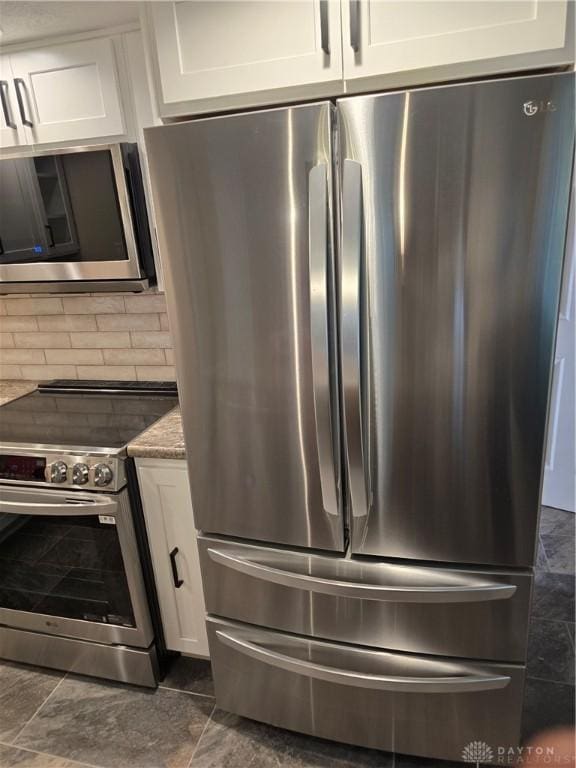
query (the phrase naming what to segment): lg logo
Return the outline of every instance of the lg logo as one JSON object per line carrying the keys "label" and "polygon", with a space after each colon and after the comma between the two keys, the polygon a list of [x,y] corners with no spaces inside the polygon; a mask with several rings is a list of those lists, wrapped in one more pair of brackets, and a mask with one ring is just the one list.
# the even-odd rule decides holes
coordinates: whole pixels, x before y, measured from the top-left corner
{"label": "lg logo", "polygon": [[555,112],[557,108],[552,101],[537,101],[531,100],[523,103],[523,110],[526,116],[533,116],[540,112],[541,113],[546,113]]}

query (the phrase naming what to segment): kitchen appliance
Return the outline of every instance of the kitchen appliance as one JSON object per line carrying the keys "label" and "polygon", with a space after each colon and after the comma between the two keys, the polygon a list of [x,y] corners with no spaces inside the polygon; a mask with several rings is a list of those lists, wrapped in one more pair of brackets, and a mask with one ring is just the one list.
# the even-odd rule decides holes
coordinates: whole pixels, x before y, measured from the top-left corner
{"label": "kitchen appliance", "polygon": [[430,757],[460,759],[470,741],[508,749],[519,741],[544,442],[574,143],[574,78],[568,73],[512,78],[387,93],[193,121],[149,129],[146,134],[161,249],[164,254],[195,519],[198,528],[210,647],[218,706],[241,715],[329,739]]}
{"label": "kitchen appliance", "polygon": [[147,578],[146,555],[141,544],[144,521],[140,519],[135,471],[126,454],[126,443],[175,406],[176,389],[173,383],[82,382],[55,381],[0,408],[0,658],[155,687],[158,676],[159,627],[151,620],[150,602],[154,600],[154,587]]}
{"label": "kitchen appliance", "polygon": [[154,264],[138,153],[136,144],[115,144],[69,148],[24,155],[13,154],[0,158],[0,292],[130,290],[143,290],[154,276]]}

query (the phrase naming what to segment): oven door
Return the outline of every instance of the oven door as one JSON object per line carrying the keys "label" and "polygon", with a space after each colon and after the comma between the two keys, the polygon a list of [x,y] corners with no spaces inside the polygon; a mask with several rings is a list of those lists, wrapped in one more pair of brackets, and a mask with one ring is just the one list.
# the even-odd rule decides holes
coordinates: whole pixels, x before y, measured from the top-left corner
{"label": "oven door", "polygon": [[0,219],[0,284],[24,282],[42,283],[138,279],[144,277],[139,262],[135,223],[143,215],[136,187],[139,182],[130,163],[129,150],[123,153],[122,144],[67,149],[30,155],[15,155],[0,159],[0,206],[4,212]]}
{"label": "oven door", "polygon": [[0,625],[103,643],[148,647],[154,638],[152,629],[127,491],[109,495],[49,490],[0,487]]}

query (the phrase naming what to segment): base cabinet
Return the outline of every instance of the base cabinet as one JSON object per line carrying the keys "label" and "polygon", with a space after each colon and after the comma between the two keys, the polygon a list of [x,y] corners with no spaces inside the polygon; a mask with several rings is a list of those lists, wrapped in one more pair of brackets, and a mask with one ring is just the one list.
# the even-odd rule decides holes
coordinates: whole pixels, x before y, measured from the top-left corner
{"label": "base cabinet", "polygon": [[182,460],[148,459],[137,459],[136,463],[144,513],[166,644],[168,649],[203,657],[209,656],[205,624],[205,609],[186,462]]}

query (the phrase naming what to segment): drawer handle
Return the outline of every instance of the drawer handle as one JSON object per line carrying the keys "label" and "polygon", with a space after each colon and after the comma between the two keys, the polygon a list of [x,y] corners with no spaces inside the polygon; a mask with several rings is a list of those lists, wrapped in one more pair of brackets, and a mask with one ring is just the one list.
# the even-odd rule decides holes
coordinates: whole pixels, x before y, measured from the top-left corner
{"label": "drawer handle", "polygon": [[215,634],[221,643],[237,651],[258,661],[307,677],[328,682],[383,691],[405,693],[462,693],[501,689],[506,687],[510,682],[511,678],[505,675],[492,675],[468,674],[440,677],[418,677],[372,674],[337,668],[298,659],[235,637],[218,629]]}
{"label": "drawer handle", "polygon": [[207,552],[213,561],[224,566],[253,577],[291,588],[297,588],[319,593],[351,598],[398,602],[433,603],[467,603],[509,599],[515,594],[517,586],[509,584],[464,584],[438,587],[412,586],[392,586],[333,580],[297,573],[288,572],[277,568],[251,561],[210,547]]}
{"label": "drawer handle", "polygon": [[169,554],[173,580],[174,586],[177,590],[184,584],[183,580],[179,578],[178,570],[177,568],[176,557],[179,551],[178,547],[175,547]]}

